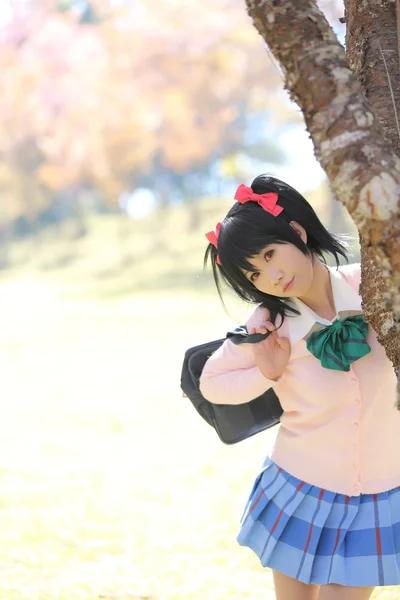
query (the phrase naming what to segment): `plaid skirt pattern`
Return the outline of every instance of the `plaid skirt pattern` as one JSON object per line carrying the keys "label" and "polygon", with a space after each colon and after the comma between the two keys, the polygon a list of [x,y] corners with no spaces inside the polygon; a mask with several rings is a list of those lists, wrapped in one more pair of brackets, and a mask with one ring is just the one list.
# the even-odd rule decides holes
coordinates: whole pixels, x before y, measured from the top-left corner
{"label": "plaid skirt pattern", "polygon": [[307,584],[325,584],[334,583],[346,586],[387,586],[400,585],[400,486],[382,493],[351,496],[331,492],[304,482],[289,474],[267,457],[262,469],[256,479],[241,519],[241,525],[237,539],[240,545],[250,547],[259,558],[263,566],[276,570]]}

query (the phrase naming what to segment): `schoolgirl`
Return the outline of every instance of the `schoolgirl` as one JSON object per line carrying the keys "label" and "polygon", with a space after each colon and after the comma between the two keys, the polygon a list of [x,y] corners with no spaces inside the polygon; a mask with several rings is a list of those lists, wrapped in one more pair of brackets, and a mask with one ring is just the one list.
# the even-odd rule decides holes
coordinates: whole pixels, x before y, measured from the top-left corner
{"label": "schoolgirl", "polygon": [[[254,551],[264,567],[273,569],[276,600],[369,600],[375,587],[400,585],[400,412],[395,408],[396,380],[394,369],[371,326],[363,320],[360,292],[360,264],[339,264],[340,256],[348,263],[345,244],[325,229],[310,205],[295,189],[274,177],[263,175],[256,178],[250,188],[240,185],[235,196],[236,202],[214,232],[206,234],[209,241],[204,262],[210,261],[219,294],[224,280],[239,297],[257,305],[246,323],[249,333],[273,332],[261,343],[235,345],[228,338],[206,363],[199,383],[204,398],[215,404],[235,404],[246,403],[273,387],[284,410],[274,447],[257,476],[243,514],[237,540]],[[327,267],[325,254],[333,255],[337,267]]]}

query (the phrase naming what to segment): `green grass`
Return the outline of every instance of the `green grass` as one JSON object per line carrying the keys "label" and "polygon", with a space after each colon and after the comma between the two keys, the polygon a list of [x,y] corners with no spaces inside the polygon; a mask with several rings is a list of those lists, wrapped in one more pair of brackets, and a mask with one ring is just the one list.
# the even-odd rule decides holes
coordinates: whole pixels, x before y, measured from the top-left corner
{"label": "green grass", "polygon": [[[0,427],[1,537],[0,598],[20,600],[39,598],[63,599],[126,598],[151,596],[170,599],[264,597],[270,579],[246,552],[237,548],[234,539],[238,519],[253,476],[263,457],[267,436],[235,448],[224,447],[180,393],[179,380],[182,349],[197,339],[204,339],[225,327],[219,320],[221,308],[207,295],[195,304],[191,294],[165,297],[138,297],[115,303],[68,301],[48,286],[13,280],[2,285],[1,343],[3,416]],[[258,580],[259,596],[253,589]]]}
{"label": "green grass", "polygon": [[[2,300],[0,353],[2,368],[2,417],[0,425],[0,566],[0,598],[10,600],[75,600],[152,598],[175,600],[273,599],[271,572],[261,568],[252,552],[238,546],[235,540],[239,517],[256,472],[271,445],[275,431],[259,435],[236,446],[223,446],[213,431],[197,415],[187,399],[182,399],[178,383],[183,348],[223,332],[231,323],[214,297],[187,292],[131,297],[112,302],[69,299],[68,289],[24,279],[13,279],[0,285]],[[378,590],[373,598],[394,600],[398,595],[392,588]]]}

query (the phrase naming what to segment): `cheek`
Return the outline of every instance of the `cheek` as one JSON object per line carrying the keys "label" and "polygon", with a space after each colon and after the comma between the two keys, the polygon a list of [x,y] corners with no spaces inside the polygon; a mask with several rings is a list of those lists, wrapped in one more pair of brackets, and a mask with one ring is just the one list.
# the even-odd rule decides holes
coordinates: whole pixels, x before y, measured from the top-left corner
{"label": "cheek", "polygon": [[256,282],[256,286],[259,291],[270,294],[274,295],[274,291],[275,287],[271,282],[269,278],[266,274],[265,274],[258,278],[260,279]]}

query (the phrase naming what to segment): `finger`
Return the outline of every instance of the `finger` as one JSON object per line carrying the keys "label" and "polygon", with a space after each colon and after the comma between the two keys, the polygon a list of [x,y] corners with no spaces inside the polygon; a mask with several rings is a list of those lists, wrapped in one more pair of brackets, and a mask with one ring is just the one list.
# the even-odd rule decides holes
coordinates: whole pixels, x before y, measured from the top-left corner
{"label": "finger", "polygon": [[263,334],[267,332],[267,329],[262,325],[258,326],[260,327],[254,328],[255,333],[259,334]]}
{"label": "finger", "polygon": [[269,322],[265,324],[266,329],[271,332],[271,333],[276,334],[276,330],[275,325]]}
{"label": "finger", "polygon": [[266,339],[272,338],[273,339],[277,338],[277,333],[275,329],[265,328],[264,332],[269,334],[267,338]]}

